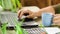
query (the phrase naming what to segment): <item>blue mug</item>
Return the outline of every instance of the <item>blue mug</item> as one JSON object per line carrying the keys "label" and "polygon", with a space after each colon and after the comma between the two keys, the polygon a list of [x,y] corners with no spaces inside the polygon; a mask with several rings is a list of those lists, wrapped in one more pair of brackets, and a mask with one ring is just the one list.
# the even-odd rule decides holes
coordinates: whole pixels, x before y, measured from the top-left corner
{"label": "blue mug", "polygon": [[51,26],[51,25],[53,22],[53,17],[52,13],[42,13],[42,24],[45,26]]}

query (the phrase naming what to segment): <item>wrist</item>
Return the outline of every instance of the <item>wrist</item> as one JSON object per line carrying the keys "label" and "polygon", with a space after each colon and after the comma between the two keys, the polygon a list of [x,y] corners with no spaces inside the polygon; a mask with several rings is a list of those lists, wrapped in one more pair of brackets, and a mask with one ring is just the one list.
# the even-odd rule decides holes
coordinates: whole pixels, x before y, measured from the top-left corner
{"label": "wrist", "polygon": [[41,11],[40,13],[39,11],[35,13],[37,17],[40,17],[41,15]]}

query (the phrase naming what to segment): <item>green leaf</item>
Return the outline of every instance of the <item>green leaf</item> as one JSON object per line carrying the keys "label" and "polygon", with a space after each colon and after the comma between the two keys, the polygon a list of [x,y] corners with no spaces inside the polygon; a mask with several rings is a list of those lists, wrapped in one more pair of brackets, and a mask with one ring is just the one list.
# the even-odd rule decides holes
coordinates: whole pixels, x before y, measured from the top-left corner
{"label": "green leaf", "polygon": [[22,5],[19,0],[15,0],[19,9],[20,7],[21,9]]}
{"label": "green leaf", "polygon": [[24,30],[22,29],[24,28],[21,28],[22,23],[23,25],[24,19],[21,20],[23,21],[18,22],[14,17],[15,24],[16,22],[16,27],[15,28],[16,34],[29,34]]}
{"label": "green leaf", "polygon": [[15,28],[16,34],[23,34],[23,32],[21,26],[23,22],[22,20],[20,23],[19,25],[19,23],[14,17],[14,21],[16,25],[15,24]]}
{"label": "green leaf", "polygon": [[0,0],[0,5],[2,5],[2,0]]}
{"label": "green leaf", "polygon": [[25,29],[23,30],[24,34],[28,34],[28,33]]}
{"label": "green leaf", "polygon": [[15,0],[11,0],[11,1],[13,5],[13,12],[16,12],[17,10],[17,8]]}
{"label": "green leaf", "polygon": [[2,0],[2,4],[3,10],[5,8],[4,1],[5,0]]}
{"label": "green leaf", "polygon": [[1,31],[2,29],[2,34],[6,34],[6,30],[7,22],[3,23],[5,24],[2,24]]}
{"label": "green leaf", "polygon": [[40,24],[40,28],[41,28],[45,30],[46,34],[48,34],[45,29],[44,25],[42,23]]}
{"label": "green leaf", "polygon": [[9,2],[10,7],[11,11],[14,11],[13,5],[11,1],[12,0],[8,0]]}

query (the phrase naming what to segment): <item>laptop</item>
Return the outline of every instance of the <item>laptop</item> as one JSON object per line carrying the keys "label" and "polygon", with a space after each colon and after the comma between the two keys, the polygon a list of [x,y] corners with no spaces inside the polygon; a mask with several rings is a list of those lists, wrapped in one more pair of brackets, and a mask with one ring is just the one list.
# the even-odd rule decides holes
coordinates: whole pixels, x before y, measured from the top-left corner
{"label": "laptop", "polygon": [[[23,24],[20,26],[29,33],[27,34],[39,34],[43,32],[45,32],[45,30],[40,28],[38,25],[39,24],[32,19],[25,18],[25,20]],[[13,22],[14,18],[18,21],[19,21],[20,23],[21,19],[18,19],[17,14],[18,13],[6,12],[2,12],[0,15],[1,20],[0,18],[1,24],[2,24],[6,22],[8,22],[7,27],[7,29],[14,29],[15,25],[14,20]]]}

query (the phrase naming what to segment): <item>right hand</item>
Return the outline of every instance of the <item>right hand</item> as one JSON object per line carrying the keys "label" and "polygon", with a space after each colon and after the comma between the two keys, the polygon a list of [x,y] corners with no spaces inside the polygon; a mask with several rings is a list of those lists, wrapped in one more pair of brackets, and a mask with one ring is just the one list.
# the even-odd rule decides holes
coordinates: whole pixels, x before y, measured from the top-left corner
{"label": "right hand", "polygon": [[22,9],[18,11],[18,18],[20,18],[25,14],[27,13],[30,14],[25,17],[29,18],[33,18],[38,16],[36,15],[37,13],[29,10],[27,9],[23,9],[22,7]]}

